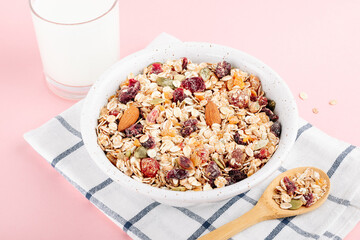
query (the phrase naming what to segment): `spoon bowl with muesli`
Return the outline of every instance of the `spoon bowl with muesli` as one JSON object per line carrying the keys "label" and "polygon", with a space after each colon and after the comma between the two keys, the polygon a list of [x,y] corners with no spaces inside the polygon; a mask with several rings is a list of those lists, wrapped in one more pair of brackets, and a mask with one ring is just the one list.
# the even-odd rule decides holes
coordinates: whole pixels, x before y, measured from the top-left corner
{"label": "spoon bowl with muesli", "polygon": [[260,61],[235,49],[207,43],[184,43],[168,45],[154,49],[143,50],[125,58],[113,66],[94,84],[85,101],[81,119],[81,130],[85,145],[91,157],[104,172],[121,185],[160,202],[177,206],[187,206],[202,203],[221,201],[248,190],[265,179],[279,167],[295,140],[297,129],[297,110],[294,98],[286,85],[276,73]]}

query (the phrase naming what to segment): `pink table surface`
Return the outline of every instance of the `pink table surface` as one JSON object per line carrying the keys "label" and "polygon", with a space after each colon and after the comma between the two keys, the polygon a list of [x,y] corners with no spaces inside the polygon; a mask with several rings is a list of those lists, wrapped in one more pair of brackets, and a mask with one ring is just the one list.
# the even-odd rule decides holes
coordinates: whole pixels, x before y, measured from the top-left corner
{"label": "pink table surface", "polygon": [[[158,34],[165,31],[185,41],[206,41],[230,46],[246,52],[262,60],[278,72],[288,84],[294,95],[298,95],[300,91],[306,91],[310,97],[306,102],[297,98],[300,115],[317,127],[333,136],[353,144],[360,146],[360,116],[359,112],[360,62],[360,1],[288,1],[193,1],[187,0],[172,2],[164,0],[143,1],[137,0],[127,1],[121,0],[121,56],[125,56],[143,48]],[[130,239],[126,234],[87,200],[59,174],[22,139],[24,133],[41,125],[54,116],[70,107],[74,102],[61,99],[53,94],[47,89],[42,73],[42,68],[27,1],[23,0],[7,1],[1,0],[0,17],[0,103],[1,109],[0,128],[1,134],[0,187],[1,191],[0,206],[0,239]],[[347,237],[346,240],[360,239],[360,223]],[[336,106],[329,106],[328,101],[334,98],[339,102]],[[313,106],[320,110],[318,115],[312,113]]]}

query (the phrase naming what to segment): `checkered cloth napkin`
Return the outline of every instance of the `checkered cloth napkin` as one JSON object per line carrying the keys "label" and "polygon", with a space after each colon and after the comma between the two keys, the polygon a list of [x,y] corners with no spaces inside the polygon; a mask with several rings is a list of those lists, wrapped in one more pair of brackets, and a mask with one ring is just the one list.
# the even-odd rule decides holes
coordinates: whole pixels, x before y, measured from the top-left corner
{"label": "checkered cloth napkin", "polygon": [[[236,235],[231,239],[306,239],[343,239],[360,219],[360,199],[358,179],[360,172],[360,150],[356,147],[330,137],[303,120],[299,120],[299,127],[296,142],[283,166],[263,183],[249,191],[222,202],[191,207],[187,208],[167,206],[128,191],[107,177],[94,163],[86,151],[79,131],[80,116],[83,100],[72,107],[49,121],[42,126],[25,134],[26,141],[91,202],[134,239],[154,239],[158,240],[179,239],[194,239],[242,215],[253,207],[267,186],[275,176],[288,169],[303,166],[314,166],[324,170],[330,176],[332,188],[328,200],[317,210],[307,214],[293,217],[262,222]],[[149,45],[152,47],[164,43],[180,41],[168,34],[162,34]]]}

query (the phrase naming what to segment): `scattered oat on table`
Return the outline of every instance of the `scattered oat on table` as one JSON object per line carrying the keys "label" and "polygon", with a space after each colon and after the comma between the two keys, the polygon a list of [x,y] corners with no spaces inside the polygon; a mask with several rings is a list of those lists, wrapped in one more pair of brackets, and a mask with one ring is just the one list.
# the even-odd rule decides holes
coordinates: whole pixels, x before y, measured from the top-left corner
{"label": "scattered oat on table", "polygon": [[294,176],[288,176],[281,179],[279,185],[275,188],[273,198],[276,203],[283,209],[296,210],[303,206],[309,207],[315,203],[325,194],[327,187],[327,183],[325,179],[321,178],[319,173],[308,167],[303,173],[298,173]]}
{"label": "scattered oat on table", "polygon": [[319,112],[320,111],[316,108],[313,108],[312,111],[314,114],[318,114]]}
{"label": "scattered oat on table", "polygon": [[139,75],[129,74],[116,93],[108,99],[107,105],[102,108],[98,121],[97,131],[98,143],[108,158],[120,171],[136,180],[155,187],[180,191],[199,191],[223,187],[240,181],[250,176],[262,168],[277,149],[281,132],[281,125],[274,111],[276,103],[266,98],[259,78],[232,66],[227,62],[196,64],[186,58],[175,60],[169,60],[164,63],[154,63],[145,68]]}
{"label": "scattered oat on table", "polygon": [[308,97],[307,93],[303,92],[302,91],[299,95],[302,100],[304,100],[308,99]]}
{"label": "scattered oat on table", "polygon": [[334,99],[330,101],[329,104],[332,105],[336,105],[337,104],[337,100]]}

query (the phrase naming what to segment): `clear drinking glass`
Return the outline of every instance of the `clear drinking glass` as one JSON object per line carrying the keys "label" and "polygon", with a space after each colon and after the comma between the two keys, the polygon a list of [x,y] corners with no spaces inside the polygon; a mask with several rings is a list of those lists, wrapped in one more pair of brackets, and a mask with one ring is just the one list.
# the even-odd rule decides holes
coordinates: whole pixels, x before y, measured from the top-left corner
{"label": "clear drinking glass", "polygon": [[79,99],[85,97],[89,89],[94,82],[105,70],[119,59],[120,38],[119,33],[119,11],[118,0],[29,0],[33,21],[43,65],[45,78],[50,89],[56,94],[62,97],[70,99]]}

